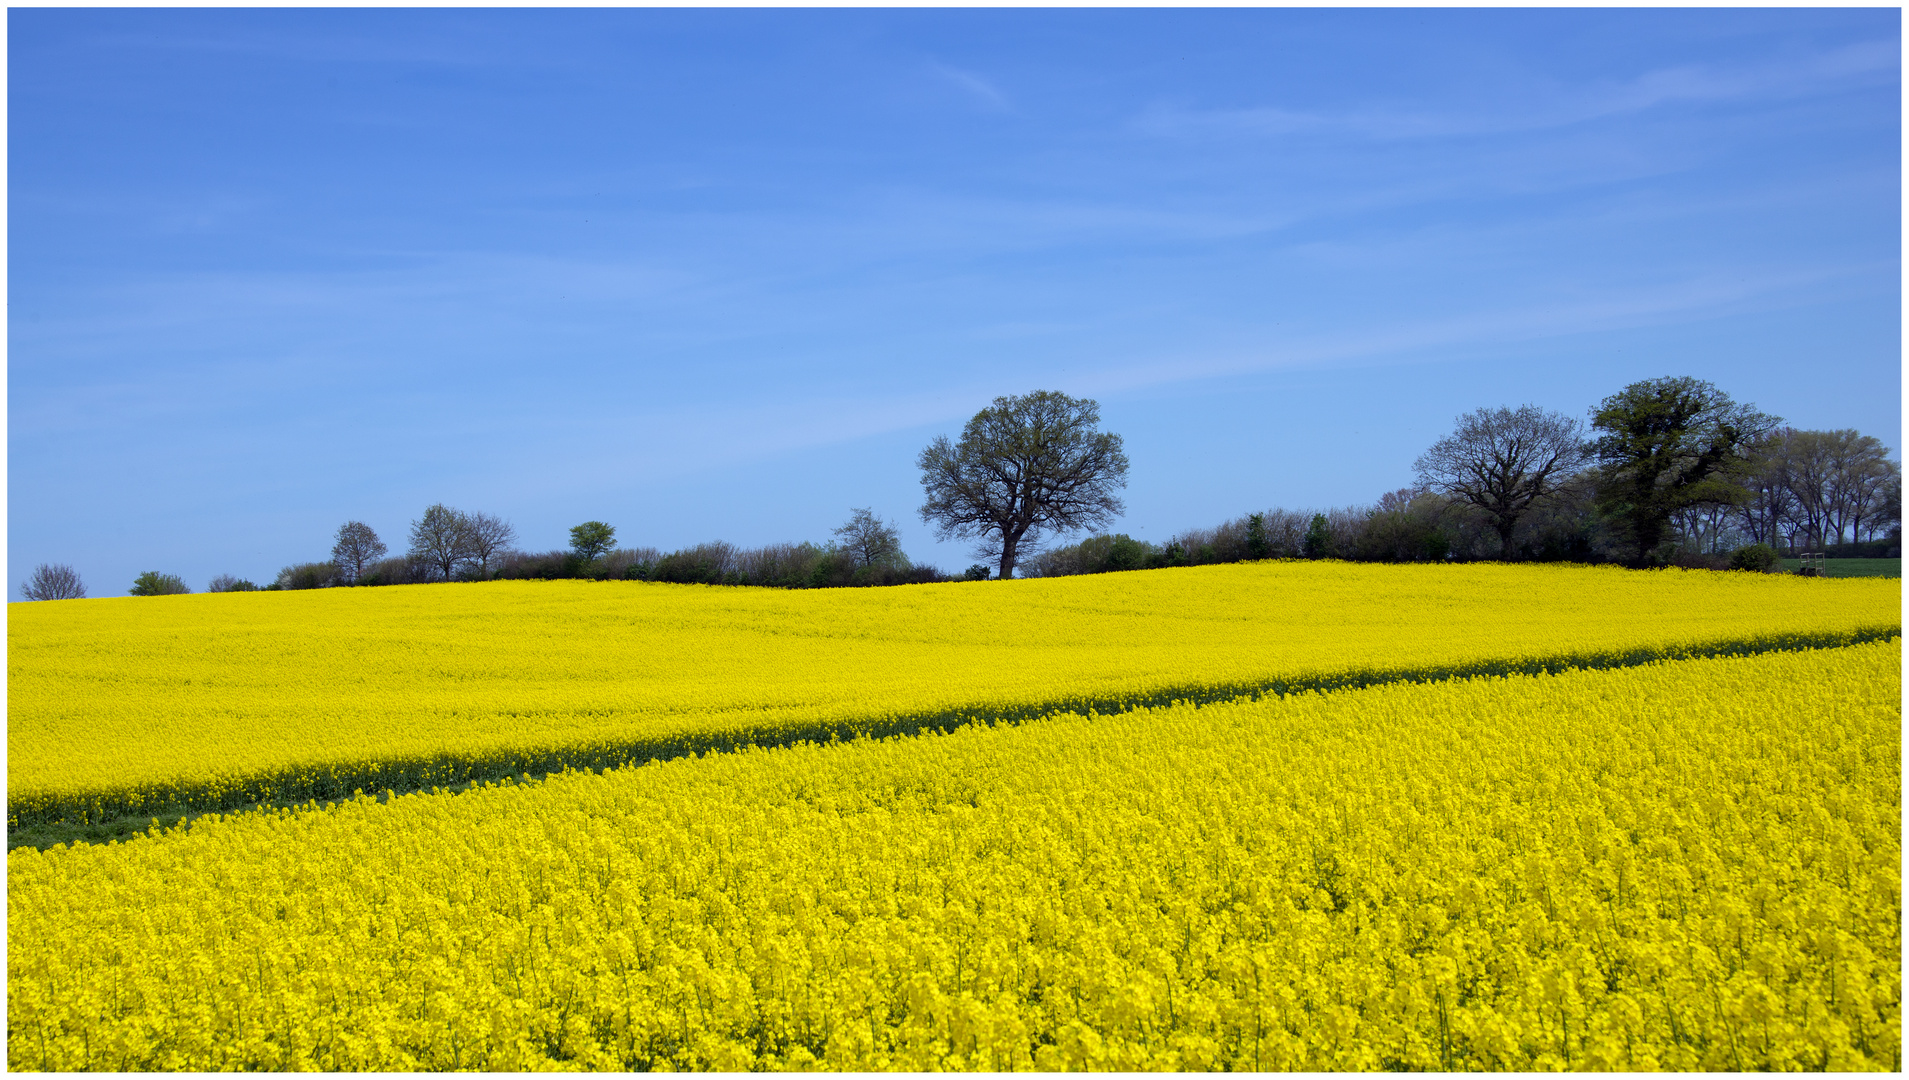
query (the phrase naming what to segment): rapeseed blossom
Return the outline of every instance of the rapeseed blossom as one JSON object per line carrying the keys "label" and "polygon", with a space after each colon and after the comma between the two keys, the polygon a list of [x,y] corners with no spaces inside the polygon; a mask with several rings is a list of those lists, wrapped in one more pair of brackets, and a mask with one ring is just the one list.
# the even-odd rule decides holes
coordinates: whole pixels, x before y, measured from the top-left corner
{"label": "rapeseed blossom", "polygon": [[1063,709],[1102,710],[1417,677],[1541,670],[1776,646],[1839,644],[1900,633],[1900,582],[1566,566],[1424,565],[1272,562],[1056,579],[863,589],[785,591],[618,582],[500,582],[281,593],[234,593],[23,604],[9,608],[9,824],[87,819],[172,808],[220,808],[586,767],[748,744],[917,731],[982,719],[1024,719]]}
{"label": "rapeseed blossom", "polygon": [[[1591,671],[1477,678],[1040,719],[915,737],[751,750],[476,788],[217,817],[123,844],[9,853],[8,1058],[12,1069],[1554,1069],[1900,1069],[1900,643],[1892,642]],[[1487,604],[1462,600],[1493,579],[1455,573],[1453,590],[1417,600],[1450,624],[1452,644],[1423,615],[1344,596],[1354,615],[1319,608],[1310,628],[1361,664],[1462,659],[1469,649],[1617,648],[1634,639],[1515,597],[1496,637],[1479,629]],[[1802,593],[1739,591],[1695,577],[1682,603],[1764,596],[1763,607],[1656,627],[1645,643],[1860,622],[1797,604],[1789,624],[1756,617]],[[1147,673],[1197,672],[1191,657],[1250,666],[1251,652],[1198,651],[1222,615],[1188,612],[1152,623],[1168,657]],[[1050,593],[1055,658],[1116,624],[1118,589],[1086,599]],[[1013,648],[960,621],[898,618],[880,632],[1013,658]],[[872,679],[901,688],[876,662],[905,657],[822,617],[788,635],[874,664]],[[685,634],[759,616],[758,602],[713,589],[669,611]],[[823,674],[806,683],[766,645],[769,701],[838,692]],[[454,687],[454,672],[492,670],[434,644],[399,662]],[[1242,608],[1233,617],[1318,665],[1332,655]],[[563,637],[561,611],[596,634],[608,624],[597,608],[554,606],[538,624]],[[605,649],[599,690],[623,686],[632,652]],[[445,641],[484,639],[479,616],[445,614]],[[1360,620],[1396,619],[1384,649],[1346,629]],[[1639,603],[1622,579],[1587,613]],[[250,623],[261,656],[290,639]],[[981,679],[955,686],[1014,694],[1025,684]]]}

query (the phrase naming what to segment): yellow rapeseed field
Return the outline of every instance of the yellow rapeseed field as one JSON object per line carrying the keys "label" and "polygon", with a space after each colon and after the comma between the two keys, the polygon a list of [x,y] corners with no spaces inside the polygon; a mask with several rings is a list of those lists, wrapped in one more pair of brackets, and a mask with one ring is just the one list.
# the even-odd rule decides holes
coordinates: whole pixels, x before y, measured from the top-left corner
{"label": "yellow rapeseed field", "polygon": [[[222,817],[125,844],[9,854],[8,1055],[12,1069],[749,1069],[1899,1069],[1901,1062],[1900,643],[1888,643],[1583,672],[1413,684],[962,729],[953,734],[724,754],[475,790]],[[975,626],[963,591],[839,598],[924,651],[885,653],[802,597],[524,588],[495,593],[536,611],[557,640],[602,635],[605,670],[634,662],[648,628],[618,642],[603,611],[619,604],[699,635],[744,626],[763,609],[817,612],[808,651],[774,652],[763,700],[860,700],[800,666],[816,656],[875,657],[1016,656],[1007,631]],[[1148,678],[1183,672],[1224,618],[1253,621],[1278,645],[1257,669],[1329,662],[1305,631],[1349,651],[1347,665],[1465,656],[1420,616],[1343,594],[1291,630],[1246,602],[1159,619],[1119,656],[1164,650]],[[1644,604],[1625,576],[1452,574],[1418,579],[1464,649],[1483,648],[1486,584],[1518,580],[1558,585],[1505,596],[1498,655],[1628,640],[1588,613]],[[296,659],[356,656],[368,697],[395,671],[432,674],[441,692],[466,673],[539,669],[449,605],[417,650],[380,660],[388,629],[345,634],[346,613],[415,602],[405,594],[322,597],[335,645],[300,644]],[[1030,654],[1083,657],[1095,635],[1148,627],[1113,615],[1135,581],[1100,591],[1028,588],[1029,604],[1081,612]],[[1716,596],[1767,599],[1732,617],[1672,624],[1660,641],[1713,628],[1756,629],[1755,613],[1802,593],[1675,575],[1653,585],[1708,613]],[[178,603],[180,625],[209,625],[269,656],[286,597],[258,606]],[[1302,569],[1271,568],[1231,578],[1258,601],[1330,592]],[[1395,657],[1349,632],[1389,618],[1406,630]],[[641,684],[625,674],[563,699],[567,711]],[[527,631],[522,653],[578,672],[539,631]],[[160,648],[162,617],[141,611],[134,656]],[[294,686],[332,695],[352,677],[331,670]],[[955,681],[972,691],[1033,692],[1028,682]],[[495,651],[459,657],[444,643],[475,639]],[[508,687],[487,684],[459,701],[496,702]],[[436,717],[458,715],[421,697],[402,702]]]}
{"label": "yellow rapeseed field", "polygon": [[1256,690],[1348,685],[1395,676],[1508,671],[1689,654],[1725,645],[1838,643],[1900,632],[1900,582],[1555,566],[1431,566],[1277,562],[1058,579],[855,590],[789,591],[625,583],[528,582],[82,600],[9,607],[9,824],[93,818],[181,805],[216,808],[624,761],[737,743],[914,730],[976,716],[1025,718],[1053,710],[1227,698]]}

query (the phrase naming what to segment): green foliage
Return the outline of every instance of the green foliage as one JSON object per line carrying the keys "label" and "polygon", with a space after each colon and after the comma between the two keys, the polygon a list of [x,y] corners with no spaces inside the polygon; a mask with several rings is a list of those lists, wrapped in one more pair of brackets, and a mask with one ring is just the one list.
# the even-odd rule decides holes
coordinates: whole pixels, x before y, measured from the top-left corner
{"label": "green foliage", "polygon": [[967,568],[963,576],[963,580],[970,581],[985,581],[990,579],[991,571],[989,567],[984,564],[976,563]]}
{"label": "green foliage", "polygon": [[722,542],[713,542],[671,553],[658,559],[651,569],[648,580],[684,584],[741,584],[743,578],[735,559],[736,551],[732,546]]}
{"label": "green foliage", "polygon": [[1148,565],[1154,554],[1152,545],[1123,534],[1113,534],[1108,540],[1100,560],[1100,568],[1105,571],[1115,571],[1141,569]]}
{"label": "green foliage", "polygon": [[337,565],[330,562],[316,562],[284,567],[273,584],[277,590],[300,590],[330,587],[336,582]]}
{"label": "green foliage", "polygon": [[1740,405],[1711,383],[1685,376],[1640,381],[1605,399],[1593,416],[1592,427],[1603,433],[1595,445],[1600,468],[1597,507],[1621,527],[1637,565],[1663,561],[1671,515],[1683,508],[1704,505],[1740,505],[1751,497],[1744,484],[1750,465],[1750,450],[1780,421],[1746,404]]}
{"label": "green foliage", "polygon": [[1441,523],[1441,516],[1452,508],[1448,497],[1410,489],[1405,489],[1384,495],[1377,506],[1365,513],[1351,537],[1350,550],[1337,552],[1343,557],[1364,561],[1391,562],[1440,561],[1450,554],[1452,543],[1450,534]]}
{"label": "green foliage", "polygon": [[354,583],[361,586],[394,585],[426,583],[435,580],[437,576],[435,569],[429,562],[417,556],[408,554],[380,560],[366,567]]}
{"label": "green foliage", "polygon": [[935,524],[938,537],[978,540],[977,556],[998,558],[1001,578],[1012,578],[1023,546],[1033,547],[1044,534],[1076,531],[1109,523],[1125,509],[1113,492],[1125,486],[1128,464],[1119,435],[1098,431],[1098,403],[1046,390],[1025,395],[1000,397],[968,421],[957,444],[941,435],[916,458],[926,499],[919,512],[923,521]]}
{"label": "green foliage", "polygon": [[615,529],[606,523],[592,520],[573,527],[570,531],[572,550],[584,562],[593,561],[611,549],[615,536]]}
{"label": "green foliage", "polygon": [[147,571],[139,574],[128,593],[133,596],[151,596],[185,594],[192,592],[180,576],[152,571]]}
{"label": "green foliage", "polygon": [[[1821,576],[1834,578],[1849,577],[1875,577],[1898,578],[1902,576],[1900,558],[1846,558],[1830,557],[1824,561],[1824,568]],[[1787,558],[1780,561],[1780,570],[1790,572],[1801,572],[1801,559]]]}
{"label": "green foliage", "polygon": [[1314,514],[1304,539],[1302,550],[1304,557],[1311,559],[1325,558],[1333,555],[1333,545],[1328,520],[1324,514]]}
{"label": "green foliage", "polygon": [[212,593],[258,591],[261,587],[249,580],[238,578],[234,575],[222,574],[210,580],[206,591]]}
{"label": "green foliage", "polygon": [[1730,569],[1760,572],[1770,572],[1778,567],[1779,559],[1776,551],[1767,544],[1755,543],[1736,549],[1730,556],[1729,563]]}
{"label": "green foliage", "polygon": [[1262,512],[1248,515],[1246,531],[1247,558],[1255,560],[1268,558],[1271,554],[1272,548],[1266,529],[1265,516]]}
{"label": "green foliage", "polygon": [[653,548],[611,550],[588,562],[571,549],[535,554],[512,552],[500,558],[494,577],[500,579],[570,579],[655,581],[679,584],[729,585],[792,588],[894,585],[948,580],[936,568],[895,565],[862,566],[850,552],[809,543],[771,545],[757,549],[743,549],[718,540],[666,554]]}
{"label": "green foliage", "polygon": [[577,578],[585,563],[573,552],[567,549],[538,553],[513,553],[501,560],[494,573],[496,579],[522,579],[547,580]]}

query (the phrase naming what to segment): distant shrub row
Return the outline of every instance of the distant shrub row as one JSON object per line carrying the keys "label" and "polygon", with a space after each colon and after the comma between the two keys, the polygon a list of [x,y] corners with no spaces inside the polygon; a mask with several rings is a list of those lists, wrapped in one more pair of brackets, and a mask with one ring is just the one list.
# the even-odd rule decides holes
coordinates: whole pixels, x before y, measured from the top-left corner
{"label": "distant shrub row", "polygon": [[345,585],[395,585],[433,582],[526,579],[634,580],[672,583],[807,588],[902,585],[952,580],[934,567],[913,565],[901,549],[897,530],[865,508],[856,509],[848,522],[833,531],[837,541],[825,546],[806,542],[747,549],[718,541],[664,554],[656,548],[615,548],[615,528],[597,520],[572,528],[572,548],[532,554],[505,547],[515,532],[506,521],[436,505],[412,526],[410,551],[385,559],[386,546],[366,524],[350,521],[340,528],[331,560],[287,566],[269,589],[306,589]]}
{"label": "distant shrub row", "polygon": [[[935,567],[891,564],[861,565],[852,553],[808,543],[784,544],[748,549],[718,541],[664,554],[654,548],[616,549],[589,560],[570,550],[503,553],[488,573],[465,570],[455,573],[450,580],[564,579],[649,581],[685,584],[742,585],[794,588],[877,586],[953,581]],[[447,580],[438,568],[423,560],[402,556],[374,563],[351,584],[372,586],[427,583]],[[308,589],[342,585],[335,563],[317,562],[285,568],[271,589]]]}
{"label": "distant shrub row", "polygon": [[[1213,528],[1185,530],[1160,545],[1121,534],[1094,536],[1075,544],[1047,549],[1024,563],[1029,576],[1060,576],[1277,558],[1330,558],[1366,562],[1427,562],[1501,559],[1501,541],[1488,522],[1470,506],[1436,493],[1407,489],[1384,495],[1376,504],[1315,511],[1271,510],[1239,517]],[[1623,550],[1583,484],[1567,484],[1558,496],[1534,508],[1517,528],[1514,558],[1523,561],[1565,561],[1593,564],[1622,560]],[[1733,550],[1705,551],[1686,546],[1666,552],[1666,563],[1691,568],[1775,571],[1781,568],[1776,550],[1764,544],[1748,544]],[[1828,550],[1833,557],[1898,556],[1899,538],[1868,543],[1835,545]]]}

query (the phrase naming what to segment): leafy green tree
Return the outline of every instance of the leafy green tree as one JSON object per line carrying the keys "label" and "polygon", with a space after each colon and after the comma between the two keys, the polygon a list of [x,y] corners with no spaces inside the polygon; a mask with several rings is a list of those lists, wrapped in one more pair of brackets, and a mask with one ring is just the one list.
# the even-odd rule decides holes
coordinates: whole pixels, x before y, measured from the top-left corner
{"label": "leafy green tree", "polygon": [[1328,520],[1323,513],[1316,513],[1312,519],[1303,542],[1303,553],[1307,559],[1316,559],[1328,557],[1333,553],[1333,544]]}
{"label": "leafy green tree", "polygon": [[1735,400],[1711,383],[1689,377],[1668,377],[1637,382],[1606,398],[1592,416],[1592,428],[1602,433],[1594,445],[1598,468],[1597,507],[1619,525],[1639,565],[1657,561],[1673,514],[1686,507],[1717,504],[1740,505],[1750,497],[1742,482],[1752,463],[1750,452],[1781,420]]}
{"label": "leafy green tree", "polygon": [[1248,559],[1258,560],[1267,558],[1271,553],[1271,544],[1266,527],[1264,513],[1255,513],[1248,516],[1246,531],[1246,554]]}
{"label": "leafy green tree", "polygon": [[180,576],[152,571],[147,571],[139,574],[128,594],[135,596],[150,596],[184,594],[192,592]]}
{"label": "leafy green tree", "polygon": [[615,537],[615,528],[600,521],[588,521],[570,529],[572,549],[578,558],[585,562],[592,562],[610,549]]}
{"label": "leafy green tree", "polygon": [[1032,547],[1044,533],[1062,533],[1109,523],[1125,509],[1113,492],[1125,486],[1128,464],[1119,435],[1098,431],[1098,403],[1050,391],[1038,391],[1027,395],[999,397],[967,422],[957,443],[941,435],[917,457],[925,498],[920,518],[935,525],[939,539],[961,538],[978,540],[977,555],[998,560],[1000,578],[1011,578],[1025,547]]}

